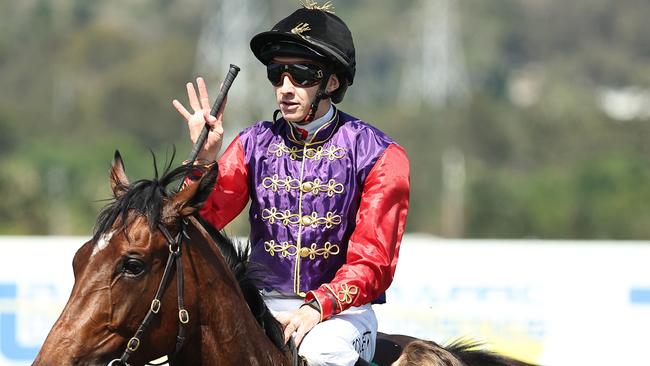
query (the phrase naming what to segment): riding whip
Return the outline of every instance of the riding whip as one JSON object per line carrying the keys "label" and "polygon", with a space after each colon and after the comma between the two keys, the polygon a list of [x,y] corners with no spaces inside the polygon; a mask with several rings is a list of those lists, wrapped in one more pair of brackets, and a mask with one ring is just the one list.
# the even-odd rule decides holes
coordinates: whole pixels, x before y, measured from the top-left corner
{"label": "riding whip", "polygon": [[[228,72],[212,107],[210,114],[215,117],[222,106],[229,90],[235,78],[241,69],[233,64],[231,64]],[[206,122],[201,132],[190,153],[187,161],[187,165],[191,166],[196,159],[206,140],[210,130],[210,126]],[[178,191],[182,188],[184,177],[179,184]]]}

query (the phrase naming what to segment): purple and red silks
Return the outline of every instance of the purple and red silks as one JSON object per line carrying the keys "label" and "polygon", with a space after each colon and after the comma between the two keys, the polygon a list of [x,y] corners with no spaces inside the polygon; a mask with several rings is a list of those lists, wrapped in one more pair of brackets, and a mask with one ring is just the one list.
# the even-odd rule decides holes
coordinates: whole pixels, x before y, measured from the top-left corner
{"label": "purple and red silks", "polygon": [[319,301],[325,319],[350,307],[366,304],[380,297],[392,282],[408,209],[409,189],[409,164],[404,150],[377,128],[337,110],[332,119],[321,127],[310,141],[304,141],[292,125],[283,120],[259,122],[241,132],[219,160],[219,174],[215,188],[201,211],[201,216],[220,229],[240,213],[250,199],[251,261],[263,266],[270,289],[289,295],[295,294]]}

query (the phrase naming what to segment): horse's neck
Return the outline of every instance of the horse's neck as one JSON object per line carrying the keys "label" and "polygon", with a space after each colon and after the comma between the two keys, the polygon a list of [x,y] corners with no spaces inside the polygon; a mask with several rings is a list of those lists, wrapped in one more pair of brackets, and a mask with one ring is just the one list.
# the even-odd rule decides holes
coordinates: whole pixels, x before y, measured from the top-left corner
{"label": "horse's neck", "polygon": [[[190,224],[190,237],[196,239],[185,247],[186,259],[186,272],[191,278],[197,298],[197,309],[200,323],[198,331],[192,336],[200,337],[200,342],[192,342],[184,353],[195,359],[199,354],[202,365],[232,365],[255,364],[255,359],[259,365],[271,364],[276,365],[289,364],[283,354],[273,345],[252,315],[234,276],[216,247],[211,240],[206,238],[207,233],[201,228]],[[188,361],[180,364],[190,364]]]}

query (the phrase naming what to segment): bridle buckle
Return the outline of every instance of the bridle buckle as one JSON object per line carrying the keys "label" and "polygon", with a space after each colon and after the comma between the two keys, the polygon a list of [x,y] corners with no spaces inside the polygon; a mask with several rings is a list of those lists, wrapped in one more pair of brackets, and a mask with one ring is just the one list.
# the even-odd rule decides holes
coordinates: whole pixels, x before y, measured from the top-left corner
{"label": "bridle buckle", "polygon": [[161,305],[161,303],[159,299],[154,299],[151,304],[151,310],[152,312],[157,314],[159,312]]}
{"label": "bridle buckle", "polygon": [[127,344],[127,349],[132,352],[136,351],[139,348],[140,344],[140,339],[136,337],[132,337]]}
{"label": "bridle buckle", "polygon": [[189,313],[184,309],[180,309],[178,315],[179,313],[179,321],[183,324],[187,324],[189,321]]}

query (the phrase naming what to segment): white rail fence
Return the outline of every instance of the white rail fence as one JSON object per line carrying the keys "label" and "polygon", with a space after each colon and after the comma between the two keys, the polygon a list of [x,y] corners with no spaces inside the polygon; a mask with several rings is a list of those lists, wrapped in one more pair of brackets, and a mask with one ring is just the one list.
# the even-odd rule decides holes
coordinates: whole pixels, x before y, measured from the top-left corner
{"label": "white rail fence", "polygon": [[[650,323],[650,242],[495,240],[447,240],[415,235],[404,238],[395,280],[387,295],[389,303],[376,306],[381,332],[416,335],[442,343],[461,337],[484,341],[492,349],[545,365],[633,365],[648,364],[646,353]],[[87,239],[82,237],[0,237],[0,366],[29,365],[68,298],[73,282],[71,262],[75,251]]]}

